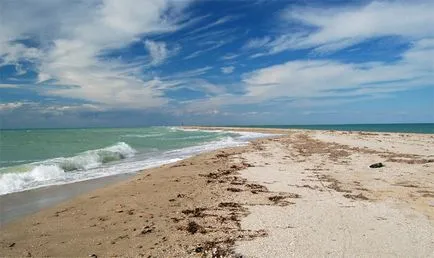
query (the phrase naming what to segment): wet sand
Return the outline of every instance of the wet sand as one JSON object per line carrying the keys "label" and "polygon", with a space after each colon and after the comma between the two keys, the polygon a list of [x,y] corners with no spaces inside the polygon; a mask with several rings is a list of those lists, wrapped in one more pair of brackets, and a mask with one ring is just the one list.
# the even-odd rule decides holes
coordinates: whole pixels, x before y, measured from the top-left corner
{"label": "wet sand", "polygon": [[34,189],[26,191],[8,194],[0,196],[0,228],[4,226],[12,221],[17,220],[25,216],[55,205],[77,196],[114,183],[117,182],[123,181],[133,176],[133,174],[122,174],[120,175],[111,176],[73,183],[61,185],[57,185]]}
{"label": "wet sand", "polygon": [[[293,130],[254,129],[238,129],[286,134],[275,138],[255,140],[249,146],[222,150],[204,154],[176,163],[144,171],[130,179],[79,196],[73,199],[10,223],[1,228],[0,249],[2,256],[93,256],[198,257],[228,257],[240,255],[247,257],[355,256],[370,257],[407,256],[430,257],[434,251],[434,135]],[[370,164],[381,162],[385,167],[369,168]]]}

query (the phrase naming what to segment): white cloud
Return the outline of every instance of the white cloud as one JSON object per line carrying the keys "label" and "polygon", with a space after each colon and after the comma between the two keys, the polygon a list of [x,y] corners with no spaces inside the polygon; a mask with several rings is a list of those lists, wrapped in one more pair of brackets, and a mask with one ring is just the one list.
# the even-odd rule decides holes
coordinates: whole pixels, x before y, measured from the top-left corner
{"label": "white cloud", "polygon": [[2,88],[6,89],[7,88],[18,88],[19,85],[15,84],[6,84],[0,83],[0,89]]}
{"label": "white cloud", "polygon": [[215,96],[220,95],[225,93],[225,88],[221,86],[213,84],[205,80],[194,78],[196,79],[191,79],[181,80],[177,86],[173,88],[178,90],[181,89],[189,89],[193,91],[199,91],[203,93],[208,96]]}
{"label": "white cloud", "polygon": [[235,39],[233,38],[228,38],[230,39],[220,40],[217,42],[212,46],[208,48],[203,49],[196,51],[185,57],[183,58],[186,60],[198,57],[199,56],[202,54],[218,48],[222,47],[222,46],[227,44],[233,41]]}
{"label": "white cloud", "polygon": [[176,79],[192,77],[196,77],[204,74],[211,70],[214,67],[208,66],[204,67],[191,70],[184,71],[177,73],[173,74],[169,77],[166,79],[173,80],[171,79]]}
{"label": "white cloud", "polygon": [[184,57],[184,60],[186,60],[198,57],[199,56],[203,53],[208,52],[205,50],[200,50],[196,51]]}
{"label": "white cloud", "polygon": [[37,83],[39,83],[47,81],[53,78],[52,77],[52,76],[46,73],[40,72],[38,75]]}
{"label": "white cloud", "polygon": [[247,96],[255,97],[261,99],[271,99],[279,97],[300,98],[349,96],[368,95],[380,93],[386,93],[410,89],[417,86],[431,86],[434,79],[434,60],[430,60],[431,64],[427,65],[426,60],[418,58],[418,55],[430,56],[434,56],[434,48],[425,46],[422,50],[419,43],[415,46],[404,54],[402,60],[394,64],[376,63],[349,64],[331,60],[291,61],[280,65],[276,65],[261,69],[255,71],[244,75],[244,81],[247,87]]}
{"label": "white cloud", "polygon": [[226,74],[230,74],[233,73],[233,72],[235,68],[234,66],[229,66],[225,67],[222,67],[221,69],[222,73]]}
{"label": "white cloud", "polygon": [[258,38],[250,39],[243,47],[243,48],[248,49],[260,48],[266,45],[271,41],[271,38],[268,36],[262,38]]}
{"label": "white cloud", "polygon": [[187,34],[187,35],[199,33],[198,32],[204,31],[217,26],[228,22],[234,20],[234,17],[230,16],[226,16],[226,17],[219,18],[219,19],[215,21],[204,26],[202,26],[194,30],[193,30]]}
{"label": "white cloud", "polygon": [[151,65],[156,66],[160,65],[165,62],[166,59],[175,54],[179,51],[179,47],[171,50],[169,50],[164,42],[159,42],[148,40],[147,39],[144,43],[145,47],[148,51],[150,55],[151,59]]}
{"label": "white cloud", "polygon": [[[155,42],[151,62],[147,63],[143,60],[133,64],[125,63],[120,59],[104,59],[99,56],[106,51],[124,47],[141,37],[151,33],[161,33],[173,31],[184,25],[182,11],[189,1],[166,0],[145,1],[137,0],[119,1],[115,0],[87,1],[73,1],[63,0],[56,1],[46,0],[36,1],[2,1],[2,22],[0,26],[0,55],[7,63],[15,63],[21,60],[32,61],[36,65],[39,83],[52,79],[56,85],[65,85],[70,87],[62,87],[46,90],[45,94],[86,100],[116,107],[144,108],[161,106],[168,102],[161,90],[163,81],[157,86],[155,81],[144,81],[133,73],[138,69],[163,62],[168,55],[165,46]],[[22,39],[29,40],[29,35],[34,36],[39,42],[37,47],[30,47],[16,40]],[[31,23],[27,18],[32,17]]]}
{"label": "white cloud", "polygon": [[[0,66],[7,65],[11,64],[16,65],[21,61],[28,61],[33,62],[39,60],[43,56],[42,51],[32,47],[27,47],[20,43],[9,44],[7,41],[0,41],[0,56],[2,60],[0,60]],[[0,32],[1,34],[1,29]]]}
{"label": "white cloud", "polygon": [[248,42],[246,46],[250,46],[259,48],[265,45],[268,54],[275,54],[290,49],[295,49],[312,48],[316,51],[321,52],[328,52],[346,48],[353,45],[371,38],[387,36],[394,36],[403,37],[409,40],[417,40],[429,37],[434,37],[434,30],[432,26],[428,26],[428,24],[434,24],[434,1],[385,1],[379,2],[375,1],[368,4],[348,7],[330,8],[289,8],[282,13],[283,23],[300,24],[311,28],[302,27],[302,31],[294,32],[284,32],[279,36],[270,41],[268,37],[266,37]]}
{"label": "white cloud", "polygon": [[0,103],[0,111],[7,111],[16,109],[21,107],[26,103],[20,102],[12,102],[8,103]]}
{"label": "white cloud", "polygon": [[224,60],[231,60],[236,58],[240,56],[240,54],[233,54],[229,53],[227,54],[226,54],[219,59]]}
{"label": "white cloud", "polygon": [[238,28],[231,28],[231,29],[211,30],[207,32],[203,33],[198,33],[193,35],[189,35],[179,38],[178,41],[187,43],[195,42],[199,42],[209,40],[219,40],[223,38],[230,37],[231,37],[236,33],[237,29]]}
{"label": "white cloud", "polygon": [[43,114],[47,114],[62,115],[63,113],[72,112],[95,111],[103,111],[107,109],[100,105],[90,104],[86,103],[82,104],[72,104],[68,105],[56,104],[46,104],[35,102],[23,101],[18,102],[0,103],[0,112],[4,112],[18,110],[16,109],[30,110],[33,112],[35,112]]}
{"label": "white cloud", "polygon": [[224,94],[226,90],[224,86],[211,83],[205,80],[198,77],[205,74],[214,68],[210,66],[200,68],[191,70],[189,70],[173,74],[162,79],[174,83],[165,89],[169,90],[190,89],[190,90],[203,92],[206,96],[214,96]]}
{"label": "white cloud", "polygon": [[270,66],[244,74],[242,85],[246,94],[238,95],[225,93],[214,97],[203,99],[189,105],[190,109],[200,108],[207,109],[217,108],[221,106],[266,103],[272,104],[274,100],[282,104],[306,108],[316,106],[328,106],[387,97],[396,92],[410,90],[416,87],[433,87],[434,75],[434,49],[434,40],[421,40],[414,43],[413,47],[402,54],[401,60],[394,63],[371,62],[358,64],[346,63],[333,60],[297,60]]}
{"label": "white cloud", "polygon": [[145,40],[144,44],[147,49],[148,50],[152,60],[151,59],[151,64],[154,65],[159,65],[163,63],[168,56],[169,52],[164,42],[157,42],[149,40]]}
{"label": "white cloud", "polygon": [[71,113],[90,112],[88,111],[97,112],[103,111],[107,110],[104,107],[92,104],[79,104],[77,105],[38,105],[37,104],[35,112],[36,111],[43,114],[60,115],[64,115],[66,113]]}
{"label": "white cloud", "polygon": [[254,54],[248,57],[251,59],[252,59],[268,55],[267,53],[258,53]]}
{"label": "white cloud", "polygon": [[17,63],[18,64],[15,64],[16,75],[18,75],[18,76],[26,74],[27,72],[23,67],[21,64]]}

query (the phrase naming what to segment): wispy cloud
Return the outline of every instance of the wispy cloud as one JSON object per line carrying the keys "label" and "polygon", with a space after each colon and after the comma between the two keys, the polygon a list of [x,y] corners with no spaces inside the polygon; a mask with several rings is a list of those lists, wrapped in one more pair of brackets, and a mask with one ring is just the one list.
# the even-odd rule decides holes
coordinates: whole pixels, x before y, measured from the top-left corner
{"label": "wispy cloud", "polygon": [[200,32],[205,31],[217,26],[221,25],[230,21],[232,21],[236,18],[232,16],[224,16],[226,17],[222,17],[215,21],[206,25],[200,27],[189,32],[187,35],[195,34]]}
{"label": "wispy cloud", "polygon": [[149,40],[146,40],[144,43],[145,48],[147,49],[150,55],[151,59],[151,65],[156,66],[162,64],[168,57],[174,53],[178,52],[177,51],[176,49],[171,51],[167,48],[166,43],[162,42],[158,42]]}
{"label": "wispy cloud", "polygon": [[43,103],[27,101],[18,101],[16,102],[0,103],[0,112],[10,112],[18,109],[29,110],[42,114],[46,114],[50,113],[51,114],[60,115],[66,112],[71,112],[92,111],[102,111],[106,109],[99,105],[90,104],[84,103],[86,104],[70,104],[68,105],[56,103]]}
{"label": "wispy cloud", "polygon": [[211,83],[203,79],[195,78],[187,78],[185,79],[180,81],[179,85],[175,88],[172,89],[189,89],[194,91],[198,91],[203,93],[210,97],[213,96],[217,96],[225,93],[226,92],[225,87]]}
{"label": "wispy cloud", "polygon": [[[186,60],[198,57],[204,53],[217,49],[233,41],[235,39],[233,38],[228,38],[230,39],[215,41],[217,42],[212,41],[213,45],[210,47],[199,50],[192,53],[184,57],[185,61]],[[209,45],[209,42],[205,42],[205,45]],[[202,44],[203,46],[203,43]]]}
{"label": "wispy cloud", "polygon": [[12,102],[8,103],[0,103],[0,111],[7,111],[16,109],[21,107],[25,104],[22,102]]}
{"label": "wispy cloud", "polygon": [[219,59],[224,60],[230,60],[235,59],[241,55],[239,54],[233,54],[229,53],[224,55]]}
{"label": "wispy cloud", "polygon": [[380,97],[396,92],[410,90],[416,87],[431,86],[434,79],[434,63],[430,57],[434,55],[434,40],[422,40],[414,44],[412,48],[403,53],[400,61],[392,64],[377,62],[373,62],[357,64],[346,63],[334,60],[296,60],[255,70],[251,72],[243,74],[243,80],[244,94],[225,94],[195,102],[190,104],[191,108],[206,108],[211,109],[231,105],[241,105],[263,103],[270,103],[276,100],[284,100],[285,104],[305,107],[347,103]]}
{"label": "wispy cloud", "polygon": [[213,30],[203,33],[199,33],[195,35],[193,35],[182,37],[177,40],[180,42],[197,42],[213,40],[221,40],[222,38],[229,37],[233,37],[237,30],[237,28],[232,28],[230,29]]}
{"label": "wispy cloud", "polygon": [[191,70],[189,70],[173,74],[166,78],[175,79],[191,77],[196,77],[204,74],[214,68],[210,66],[206,66],[206,67],[199,68]]}
{"label": "wispy cloud", "polygon": [[266,46],[271,40],[272,39],[268,36],[266,36],[262,38],[256,38],[248,40],[246,44],[242,47],[245,49],[251,49],[260,48]]}
{"label": "wispy cloud", "polygon": [[416,45],[411,49],[404,53],[401,61],[393,64],[378,63],[348,64],[331,60],[291,61],[280,65],[276,65],[254,71],[244,75],[244,81],[247,87],[247,96],[269,99],[280,97],[300,98],[350,96],[365,95],[380,93],[385,93],[406,90],[413,87],[424,86],[428,86],[434,78],[434,66],[429,67],[426,64],[427,59],[419,58],[422,55],[430,56],[434,55],[434,40],[429,43],[424,41]]}
{"label": "wispy cloud", "polygon": [[0,89],[3,88],[5,89],[10,88],[16,88],[19,86],[16,84],[12,84],[0,83]]}
{"label": "wispy cloud", "polygon": [[[372,2],[365,5],[352,6],[341,8],[297,8],[291,7],[283,11],[281,15],[281,23],[298,24],[304,25],[304,30],[295,32],[291,31],[285,31],[271,40],[269,36],[248,41],[245,46],[247,48],[261,48],[266,50],[265,54],[275,54],[286,50],[295,49],[312,49],[318,52],[331,52],[346,48],[371,38],[386,36],[392,36],[405,37],[411,40],[415,40],[430,37],[434,37],[434,30],[426,24],[434,24],[434,16],[431,14],[434,9],[434,3],[431,1],[393,1],[385,2]],[[406,17],[401,19],[396,17]]]}
{"label": "wispy cloud", "polygon": [[228,66],[226,67],[222,67],[221,69],[222,73],[226,74],[230,74],[234,72],[235,67],[233,66]]}

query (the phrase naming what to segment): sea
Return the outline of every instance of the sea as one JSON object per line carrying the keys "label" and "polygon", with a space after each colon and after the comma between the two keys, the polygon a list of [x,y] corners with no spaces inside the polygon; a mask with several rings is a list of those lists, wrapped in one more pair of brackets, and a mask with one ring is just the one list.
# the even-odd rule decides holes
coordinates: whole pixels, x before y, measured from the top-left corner
{"label": "sea", "polygon": [[246,145],[252,139],[268,136],[267,134],[244,132],[234,132],[181,129],[177,127],[149,127],[145,128],[52,129],[0,130],[0,195],[54,185],[58,185],[98,178],[121,174],[132,173],[145,169],[175,162],[190,157],[199,153],[215,150],[221,148]]}
{"label": "sea", "polygon": [[[252,139],[270,136],[262,133],[197,130],[183,129],[179,127],[148,127],[144,128],[99,128],[77,129],[34,129],[0,130],[0,195],[54,185],[58,185],[122,174],[135,173],[140,170],[171,163],[190,157],[199,153],[215,150],[221,148],[246,145]],[[434,124],[378,124],[374,125],[301,125],[297,126],[283,125],[265,125],[257,126],[251,125],[244,127],[285,128],[323,130],[365,131],[376,132],[434,133]]]}

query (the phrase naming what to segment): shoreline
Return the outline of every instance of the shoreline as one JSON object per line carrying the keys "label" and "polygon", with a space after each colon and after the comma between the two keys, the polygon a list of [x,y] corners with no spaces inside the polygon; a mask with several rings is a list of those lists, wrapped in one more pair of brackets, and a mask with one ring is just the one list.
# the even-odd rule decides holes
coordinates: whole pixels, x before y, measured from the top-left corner
{"label": "shoreline", "polygon": [[349,124],[309,125],[262,125],[254,126],[256,125],[234,126],[189,126],[187,127],[208,128],[239,128],[237,129],[248,128],[254,130],[266,129],[277,130],[300,130],[323,131],[355,132],[380,133],[391,133],[414,134],[434,134],[434,123],[417,123],[413,124],[403,123],[393,123],[391,124]]}
{"label": "shoreline", "polygon": [[0,229],[9,223],[40,211],[54,206],[61,203],[72,199],[80,195],[90,192],[99,188],[103,188],[122,181],[127,180],[136,174],[131,173],[126,174],[112,175],[105,177],[97,178],[81,181],[58,185],[53,185],[17,192],[10,193],[0,196]]}
{"label": "shoreline", "polygon": [[[276,258],[288,255],[315,255],[302,247],[314,240],[326,242],[318,246],[316,255],[324,255],[327,247],[346,240],[321,239],[321,233],[330,232],[338,237],[351,233],[355,242],[359,238],[359,245],[349,244],[345,250],[353,249],[359,254],[370,245],[374,253],[386,245],[397,254],[425,254],[434,250],[434,246],[429,237],[434,235],[434,197],[432,177],[434,136],[388,133],[353,133],[326,131],[259,129],[236,128],[257,132],[272,131],[286,134],[277,138],[253,140],[248,146],[224,149],[202,154],[171,164],[142,171],[133,177],[78,196],[63,203],[10,223],[1,228],[0,252],[8,256],[24,256],[28,254],[38,256],[85,256],[93,254],[105,256],[125,255],[136,256],[144,255],[185,257],[194,254],[210,257],[215,253],[231,256],[239,253],[254,257],[272,253]],[[316,238],[308,232],[310,227],[316,223],[315,216],[323,210],[330,218],[330,225],[344,226],[348,228],[343,233],[335,228],[323,228],[318,224]],[[375,225],[380,236],[374,245],[353,230],[362,230],[365,235],[371,235],[369,229],[362,226],[355,226],[352,217],[356,218],[358,223]],[[365,167],[376,161],[382,161],[387,167],[374,170]],[[421,242],[401,246],[399,237],[405,240],[415,238]],[[415,230],[403,233],[395,223],[405,224]],[[333,255],[341,255],[343,250],[339,245],[331,249]],[[280,247],[279,241],[285,243],[292,242],[292,246]],[[398,233],[387,237],[381,235],[388,231]],[[365,217],[354,216],[361,213],[358,209],[367,213]],[[273,249],[260,249],[265,244]],[[296,232],[300,239],[291,239]],[[82,250],[73,249],[82,244]],[[320,202],[327,206],[316,205],[311,205]]]}
{"label": "shoreline", "polygon": [[[387,131],[380,131],[360,130],[328,129],[299,128],[293,128],[287,127],[289,128],[271,127],[248,127],[250,126],[243,127],[211,126],[180,126],[178,127],[187,129],[208,130],[216,130],[229,131],[234,130],[242,132],[259,132],[263,133],[272,132],[304,132],[302,131],[311,132],[326,132],[355,133],[364,133],[368,135],[371,134],[392,134],[411,135],[415,136],[422,135],[434,135],[434,132],[413,132],[399,131],[395,132]],[[431,125],[431,123],[427,123],[425,124]]]}
{"label": "shoreline", "polygon": [[[99,188],[106,187],[129,179],[141,173],[155,169],[166,165],[175,164],[182,161],[205,153],[209,153],[223,149],[229,149],[238,147],[240,146],[231,146],[227,147],[223,147],[212,150],[208,150],[193,154],[189,157],[180,160],[175,162],[169,161],[165,164],[154,166],[136,171],[125,173],[110,175],[102,177],[93,178],[72,182],[43,186],[22,191],[14,192],[0,195],[0,210],[1,214],[0,219],[0,229],[9,223],[13,221],[32,214],[44,209],[49,208],[61,203],[72,199],[80,195],[85,194]],[[274,137],[273,135],[267,135],[265,136],[261,136],[255,139]],[[240,132],[251,132],[248,130],[240,130]],[[188,130],[190,128],[184,127]]]}
{"label": "shoreline", "polygon": [[[8,194],[20,192],[59,185],[69,184],[122,174],[135,173],[145,169],[152,168],[171,163],[205,152],[209,152],[217,149],[247,145],[251,139],[266,137],[268,135],[259,135],[244,131],[242,132],[227,132],[224,137],[215,132],[204,135],[196,136],[178,136],[181,138],[174,138],[170,135],[174,132],[188,130],[180,128],[169,128],[163,133],[154,134],[155,132],[145,136],[133,134],[120,135],[120,137],[130,137],[145,138],[157,136],[162,136],[166,134],[171,137],[170,142],[176,142],[170,147],[165,146],[164,139],[157,139],[157,142],[161,140],[160,144],[164,145],[162,149],[158,151],[159,147],[147,149],[148,148],[140,149],[141,144],[148,144],[141,142],[137,142],[138,150],[136,150],[125,142],[120,139],[113,139],[115,143],[104,145],[104,147],[78,152],[65,157],[51,157],[40,160],[35,160],[29,163],[7,166],[2,169],[0,187],[0,196]],[[194,135],[201,134],[201,132],[190,132]],[[47,181],[44,175],[46,173],[49,175]],[[203,142],[200,138],[206,138]],[[15,171],[21,171],[20,175]],[[94,161],[96,155],[98,160]],[[136,144],[130,141],[129,144]],[[183,139],[183,143],[179,144]],[[85,167],[89,165],[89,169]]]}

